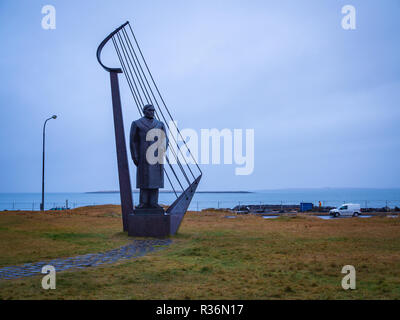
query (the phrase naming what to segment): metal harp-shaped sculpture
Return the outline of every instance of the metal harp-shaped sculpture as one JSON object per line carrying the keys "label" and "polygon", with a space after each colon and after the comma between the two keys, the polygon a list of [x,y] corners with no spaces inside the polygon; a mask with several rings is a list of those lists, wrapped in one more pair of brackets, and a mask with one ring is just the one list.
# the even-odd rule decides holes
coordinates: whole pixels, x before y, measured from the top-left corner
{"label": "metal harp-shaped sculpture", "polygon": [[[130,24],[126,22],[107,36],[101,43],[97,50],[97,59],[101,66],[110,73],[114,122],[120,191],[123,225],[124,232],[128,230],[128,215],[133,213],[132,189],[130,179],[126,144],[125,139],[118,78],[119,72],[124,74],[135,104],[141,117],[144,104],[151,104],[156,108],[155,117],[165,123],[168,137],[170,142],[165,159],[164,172],[171,188],[176,197],[175,201],[170,205],[166,212],[169,217],[169,233],[175,235],[187,210],[202,176],[202,172],[181,134],[157,86]],[[103,47],[111,40],[113,44],[122,68],[110,68],[104,65],[101,60],[101,54]]]}

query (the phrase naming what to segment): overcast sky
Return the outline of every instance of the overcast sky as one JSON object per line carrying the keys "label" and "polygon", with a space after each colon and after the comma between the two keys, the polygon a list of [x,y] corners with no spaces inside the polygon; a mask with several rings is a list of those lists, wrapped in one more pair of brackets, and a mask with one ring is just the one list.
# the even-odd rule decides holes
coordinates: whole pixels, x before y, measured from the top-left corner
{"label": "overcast sky", "polygon": [[[400,187],[400,43],[400,2],[396,0],[375,1],[365,0],[290,0],[242,0],[204,0],[200,1],[156,0],[145,1],[119,0],[112,1],[2,0],[0,4],[0,147],[0,192],[41,192],[42,124],[47,117],[57,113],[59,118],[47,124],[46,187],[49,192],[73,192],[118,189],[118,184],[109,77],[96,61],[95,52],[102,38],[128,19],[133,26],[151,69],[170,109],[182,128],[255,129],[255,166],[253,174],[246,176],[235,176],[235,165],[203,165],[204,176],[200,190],[245,190],[302,187]],[[124,79],[120,76],[125,127],[128,135],[130,122],[139,118]],[[356,30],[344,30],[341,26],[341,7],[351,3],[357,10]],[[41,28],[42,8],[46,3],[56,7],[56,30],[46,30]],[[110,49],[106,54],[109,64],[118,63]]]}

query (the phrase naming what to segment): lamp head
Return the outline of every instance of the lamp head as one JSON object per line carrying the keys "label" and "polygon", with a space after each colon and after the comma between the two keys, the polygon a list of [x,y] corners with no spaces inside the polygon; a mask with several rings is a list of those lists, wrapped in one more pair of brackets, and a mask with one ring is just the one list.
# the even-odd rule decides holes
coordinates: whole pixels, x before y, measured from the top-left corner
{"label": "lamp head", "polygon": [[52,118],[55,119],[57,118],[57,115],[53,115]]}

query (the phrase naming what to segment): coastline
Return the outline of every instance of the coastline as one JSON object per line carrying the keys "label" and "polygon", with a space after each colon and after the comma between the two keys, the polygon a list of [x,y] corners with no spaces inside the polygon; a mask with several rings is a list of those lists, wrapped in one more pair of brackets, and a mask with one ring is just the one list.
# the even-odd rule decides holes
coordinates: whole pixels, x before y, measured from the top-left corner
{"label": "coastline", "polygon": [[[220,193],[225,194],[225,193],[236,194],[253,193],[255,192],[249,191],[196,191],[196,193],[211,194],[216,194]],[[117,191],[93,191],[89,192],[83,192],[86,194],[118,194],[121,192]],[[174,193],[174,191],[172,190],[159,190],[159,193]],[[137,189],[134,190],[132,190],[132,193],[138,193],[141,191]],[[182,193],[179,191],[177,191],[177,193]]]}

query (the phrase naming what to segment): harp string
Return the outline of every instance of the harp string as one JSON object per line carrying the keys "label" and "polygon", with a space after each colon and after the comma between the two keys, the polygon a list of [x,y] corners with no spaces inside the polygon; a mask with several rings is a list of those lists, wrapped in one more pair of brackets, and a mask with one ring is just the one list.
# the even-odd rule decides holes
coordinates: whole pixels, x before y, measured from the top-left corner
{"label": "harp string", "polygon": [[[125,29],[121,30],[125,37],[126,41],[130,47],[132,56],[136,67],[147,93],[149,97],[151,103],[154,104],[147,90],[147,86],[149,89],[157,107],[170,133],[172,133],[172,131],[167,120],[164,115],[157,99],[156,98],[144,72],[142,66]],[[181,155],[193,179],[195,179],[195,177],[189,165],[189,164],[184,156],[179,144],[178,144],[174,135],[171,135],[177,148]],[[185,171],[183,170],[184,175],[189,185],[191,184],[188,178]],[[182,166],[177,155],[176,156],[177,162],[180,167]],[[143,81],[141,74],[143,74],[143,76],[146,81],[147,85]],[[156,113],[159,119],[158,113],[156,109]],[[137,60],[137,65],[136,63]]]}
{"label": "harp string", "polygon": [[[132,62],[132,60],[127,49],[127,47],[124,42],[120,34],[118,33],[117,32],[118,43],[119,41],[123,54],[125,58],[125,65],[128,65],[129,72],[131,79],[135,79],[134,75],[133,77],[132,68],[138,83],[147,101],[147,103],[149,103],[149,99],[148,101],[146,94],[147,88],[145,91],[142,84],[140,81],[140,79]],[[172,152],[174,156],[177,159],[177,163],[188,184],[189,185],[190,185],[190,181],[180,161],[178,156],[175,152],[174,148],[171,148]],[[134,81],[137,92],[137,96],[138,94],[143,107],[144,103],[142,98],[141,97],[139,90],[136,84],[136,81]],[[174,174],[176,177],[180,185],[182,186],[179,179],[175,173],[174,171]],[[168,156],[166,156],[166,160],[170,165],[170,162]],[[159,117],[156,111],[157,118],[158,117],[159,119]],[[133,59],[133,56],[131,52],[132,57]],[[167,125],[168,127],[168,122]]]}
{"label": "harp string", "polygon": [[[132,80],[130,75],[127,70],[125,63],[120,52],[120,50],[116,41],[113,36],[112,40],[119,59],[124,72],[125,73],[128,84],[138,110],[140,115],[142,116],[142,110],[140,106],[140,102],[136,92],[132,84]],[[176,197],[178,198],[178,195],[174,186],[169,176],[167,171],[164,166],[164,171],[166,175],[168,181],[171,186]],[[179,183],[179,181],[172,167],[171,169],[174,173],[174,174],[178,181]],[[184,190],[182,186],[181,184],[182,191],[183,190]]]}
{"label": "harp string", "polygon": [[126,76],[128,76],[129,75],[133,82],[135,89],[136,89],[135,92],[138,98],[138,102],[139,100],[142,107],[144,104],[144,103],[135,79],[131,70],[131,67],[128,60],[127,55],[126,49],[119,34],[118,33],[114,36],[117,36],[117,38],[120,48],[120,52],[122,52],[121,57],[121,58],[125,58],[124,62],[126,67],[127,67],[127,71]]}
{"label": "harp string", "polygon": [[123,70],[127,80],[128,84],[136,105],[139,112],[140,113],[141,111],[139,99],[137,96],[135,89],[133,87],[132,80],[131,80],[126,68],[125,64],[121,56],[120,50],[113,36],[112,39],[112,40],[119,59]]}
{"label": "harp string", "polygon": [[[130,30],[137,48],[135,49],[125,27],[118,31],[112,38],[113,43],[129,86],[131,92],[140,115],[142,116],[142,109],[145,103],[151,103],[158,108],[155,110],[156,116],[159,120],[163,119],[177,148],[170,148],[182,175],[188,184],[191,185],[188,175],[185,170],[184,165],[189,171],[194,180],[196,178],[181,148],[184,145],[201,175],[202,172],[197,162],[189,148],[170,112],[156,84],[130,25],[129,26]],[[166,117],[163,112],[160,104],[153,91],[152,86],[145,71],[146,70],[157,93],[163,105],[174,125],[177,132],[182,140],[183,144],[179,145],[176,140],[176,138],[173,134]],[[183,192],[185,191],[181,182],[171,163],[170,159],[165,155],[169,167]],[[178,196],[170,177],[167,172],[165,165],[164,171],[171,186],[176,196]],[[144,69],[136,50],[138,50],[146,69]],[[184,164],[181,163],[180,156],[184,159]]]}
{"label": "harp string", "polygon": [[[133,68],[138,83],[148,103],[150,99],[151,104],[152,102],[151,98],[147,98],[146,93],[147,92],[148,93],[146,86],[141,76],[139,78],[138,74],[138,72],[140,76],[140,72],[135,61],[133,57],[132,52],[130,52],[133,59],[129,56],[129,53],[122,39],[123,38],[119,36],[118,35],[120,44],[124,53],[124,56],[126,60],[125,65],[126,63],[129,67],[130,75],[130,77],[134,79],[134,77],[132,73]],[[188,184],[189,185],[190,185],[190,181],[183,166],[180,161],[178,156],[176,153],[174,148],[171,148],[173,155],[177,160],[177,163]],[[176,144],[176,141],[174,135],[171,135],[173,138]],[[156,114],[157,118],[160,118],[157,112],[156,110]],[[168,157],[166,156],[167,163],[168,162],[170,162]],[[165,116],[162,114],[164,121],[166,121]],[[138,88],[135,84],[135,86],[138,92],[139,90]],[[135,66],[133,65],[132,60],[135,62]],[[166,123],[168,128],[169,130],[168,122]],[[179,180],[180,179],[176,176],[177,180]],[[142,82],[141,84],[140,80],[141,78]],[[141,99],[141,100],[143,104],[143,99]],[[140,95],[139,91],[137,94]],[[162,113],[161,109],[160,108],[160,112]],[[130,62],[131,65],[129,65],[129,62]]]}
{"label": "harp string", "polygon": [[[143,79],[144,76],[145,79],[150,91],[152,92],[151,86],[149,84],[141,66],[140,62],[137,57],[136,53],[128,36],[126,32],[123,28],[122,31],[128,48],[133,59],[131,60],[130,61],[134,70],[136,77],[137,78],[143,93],[145,95],[147,102],[154,104],[147,89],[147,87]],[[172,151],[177,161],[177,163],[181,170],[189,186],[190,185],[190,181],[183,166],[180,161],[178,156],[172,147]],[[154,100],[165,123],[169,131],[172,132],[166,119],[160,107],[158,102],[153,93],[152,93]],[[192,175],[193,179],[196,179],[192,172],[186,160],[183,156],[183,154],[176,140],[175,136],[171,134],[172,138],[173,139],[187,166]],[[161,119],[156,109],[156,115],[159,120]],[[135,63],[133,67],[132,60]],[[142,78],[142,73],[144,74]]]}
{"label": "harp string", "polygon": [[203,173],[202,172],[197,162],[192,153],[188,147],[185,140],[183,138],[180,131],[175,122],[163,98],[161,94],[150,70],[142,52],[132,28],[130,24],[128,23],[131,33],[135,41],[136,45],[144,63],[156,90],[167,112],[174,124],[176,129],[185,145],[195,164],[201,175]]}

